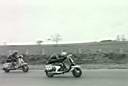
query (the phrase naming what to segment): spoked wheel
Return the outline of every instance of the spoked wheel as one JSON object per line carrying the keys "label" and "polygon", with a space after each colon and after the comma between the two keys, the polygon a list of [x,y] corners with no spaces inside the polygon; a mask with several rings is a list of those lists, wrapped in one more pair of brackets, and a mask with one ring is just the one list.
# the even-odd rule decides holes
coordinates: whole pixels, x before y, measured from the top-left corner
{"label": "spoked wheel", "polygon": [[26,65],[22,66],[23,73],[24,72],[28,72],[29,68],[28,65]]}
{"label": "spoked wheel", "polygon": [[46,70],[45,69],[46,76],[50,78],[54,76],[54,74],[49,72]]}
{"label": "spoked wheel", "polygon": [[81,69],[79,68],[75,68],[72,72],[73,76],[77,78],[80,77],[81,77],[82,73]]}

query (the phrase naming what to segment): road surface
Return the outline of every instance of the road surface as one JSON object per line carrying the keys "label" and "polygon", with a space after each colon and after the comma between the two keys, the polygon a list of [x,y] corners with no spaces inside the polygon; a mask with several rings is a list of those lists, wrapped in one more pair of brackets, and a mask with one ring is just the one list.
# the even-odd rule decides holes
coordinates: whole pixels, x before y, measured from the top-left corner
{"label": "road surface", "polygon": [[44,70],[31,70],[27,73],[23,73],[23,72],[19,70],[17,71],[12,71],[9,73],[4,73],[1,69],[0,72],[0,86],[128,86],[128,70],[126,69],[112,69],[106,70],[108,69],[104,70],[100,69],[98,70],[85,70],[84,69],[83,74],[81,78],[76,78],[72,77],[72,74],[70,73],[68,73],[64,75],[55,76],[54,78],[48,78],[46,77],[44,72],[42,71]]}

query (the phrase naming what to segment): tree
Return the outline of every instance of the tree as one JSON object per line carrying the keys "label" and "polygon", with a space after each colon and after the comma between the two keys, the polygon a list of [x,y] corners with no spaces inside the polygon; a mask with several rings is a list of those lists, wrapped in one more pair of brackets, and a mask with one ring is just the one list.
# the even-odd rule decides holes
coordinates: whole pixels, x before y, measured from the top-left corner
{"label": "tree", "polygon": [[36,43],[39,45],[40,45],[44,42],[42,40],[38,40]]}
{"label": "tree", "polygon": [[119,41],[127,41],[127,40],[124,34],[120,35],[117,35],[116,40]]}
{"label": "tree", "polygon": [[58,34],[56,34],[50,37],[52,38],[48,40],[50,40],[56,43],[57,45],[58,43],[58,42],[62,40],[62,39],[61,35],[57,33]]}
{"label": "tree", "polygon": [[122,35],[121,40],[122,41],[126,41],[125,35]]}
{"label": "tree", "polygon": [[101,40],[103,41],[99,41],[102,42],[112,42],[114,40]]}
{"label": "tree", "polygon": [[117,35],[116,39],[117,41],[121,41],[120,35]]}

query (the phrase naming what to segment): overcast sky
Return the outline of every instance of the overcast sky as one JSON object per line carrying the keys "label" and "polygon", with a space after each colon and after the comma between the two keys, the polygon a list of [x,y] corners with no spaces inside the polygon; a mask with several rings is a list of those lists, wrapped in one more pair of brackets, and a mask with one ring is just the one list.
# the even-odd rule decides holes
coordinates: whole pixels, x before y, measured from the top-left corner
{"label": "overcast sky", "polygon": [[125,34],[128,39],[128,0],[0,0],[0,43],[4,42],[11,43],[35,43],[37,40],[41,40],[46,41],[50,36],[55,34],[57,33],[61,34],[63,39],[62,42],[68,42],[66,43],[73,42],[82,42],[99,41],[105,39],[115,39],[117,34]]}

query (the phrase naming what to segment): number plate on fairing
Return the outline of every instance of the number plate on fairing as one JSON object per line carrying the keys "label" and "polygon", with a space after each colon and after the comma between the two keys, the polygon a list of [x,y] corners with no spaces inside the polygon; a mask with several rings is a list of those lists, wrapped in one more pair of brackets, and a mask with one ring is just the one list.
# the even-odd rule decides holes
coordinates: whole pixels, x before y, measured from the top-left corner
{"label": "number plate on fairing", "polygon": [[52,70],[53,66],[51,65],[45,65],[45,69],[48,70]]}
{"label": "number plate on fairing", "polygon": [[3,68],[8,68],[10,64],[9,63],[5,63],[4,65],[3,63]]}

